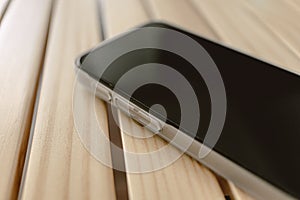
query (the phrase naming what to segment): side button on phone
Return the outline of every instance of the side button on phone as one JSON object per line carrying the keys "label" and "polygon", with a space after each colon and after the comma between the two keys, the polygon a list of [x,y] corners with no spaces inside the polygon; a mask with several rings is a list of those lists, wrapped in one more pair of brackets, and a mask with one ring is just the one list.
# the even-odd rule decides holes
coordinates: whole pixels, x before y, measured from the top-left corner
{"label": "side button on phone", "polygon": [[141,110],[139,110],[135,108],[134,108],[129,111],[130,113],[131,118],[137,122],[151,131],[156,134],[160,132],[161,132],[162,128],[160,123],[155,119],[151,118],[147,113],[145,113]]}
{"label": "side button on phone", "polygon": [[98,85],[97,84],[96,95],[97,96],[103,100],[107,102],[110,102],[112,100],[110,92],[106,89]]}
{"label": "side button on phone", "polygon": [[117,97],[115,97],[114,100],[114,105],[122,111],[128,116],[140,125],[143,126],[148,129],[154,133],[158,133],[161,132],[162,128],[160,123],[155,119],[154,119],[151,117],[144,111],[139,108],[135,107],[132,105],[127,101],[125,101]]}

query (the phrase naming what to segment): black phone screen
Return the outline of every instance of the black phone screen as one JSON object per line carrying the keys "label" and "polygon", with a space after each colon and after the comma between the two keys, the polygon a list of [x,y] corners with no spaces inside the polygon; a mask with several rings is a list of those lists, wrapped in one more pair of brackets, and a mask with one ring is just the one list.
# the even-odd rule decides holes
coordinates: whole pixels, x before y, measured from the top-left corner
{"label": "black phone screen", "polygon": [[[299,154],[300,142],[300,76],[294,74],[228,48],[203,38],[164,24],[154,23],[146,26],[161,27],[176,30],[188,35],[200,44],[208,53],[216,64],[223,79],[226,92],[227,104],[226,118],[223,130],[214,150],[253,173],[294,196],[300,199],[300,158]],[[101,76],[97,76],[98,70],[102,71],[101,60],[97,60],[97,49],[91,52],[83,64],[82,69],[107,86],[113,89],[122,75],[137,66],[147,63],[160,63],[172,67],[186,78],[192,86],[198,99],[201,114],[196,139],[203,142],[211,117],[211,102],[208,89],[203,78],[194,71],[190,63],[182,57],[169,51],[149,48],[142,48],[125,54],[114,60]],[[171,90],[159,84],[155,84],[161,78],[159,72],[153,71],[147,71],[147,76],[151,77],[154,83],[141,86],[133,94],[128,97],[125,85],[134,85],[139,76],[135,73],[124,86],[120,85],[117,91],[122,95],[146,111],[155,104],[164,106],[165,112],[154,108],[157,117],[162,119],[167,118],[168,123],[178,128],[181,118],[180,104]],[[108,43],[98,48],[111,53],[115,52],[113,47]],[[136,38],[157,41],[163,41],[165,38]],[[188,135],[189,127],[183,127]],[[126,35],[125,40],[121,45],[126,45]],[[176,82],[173,77],[166,77]],[[90,56],[95,58],[89,61]]]}

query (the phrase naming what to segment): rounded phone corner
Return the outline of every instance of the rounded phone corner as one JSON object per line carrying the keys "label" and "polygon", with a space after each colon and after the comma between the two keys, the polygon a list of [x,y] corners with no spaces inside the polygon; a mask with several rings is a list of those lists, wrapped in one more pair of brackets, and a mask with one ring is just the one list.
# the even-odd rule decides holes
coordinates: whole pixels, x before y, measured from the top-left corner
{"label": "rounded phone corner", "polygon": [[81,54],[77,57],[76,56],[75,63],[75,70],[80,69],[81,66],[84,60],[90,52],[91,51],[86,51],[88,52],[85,52]]}

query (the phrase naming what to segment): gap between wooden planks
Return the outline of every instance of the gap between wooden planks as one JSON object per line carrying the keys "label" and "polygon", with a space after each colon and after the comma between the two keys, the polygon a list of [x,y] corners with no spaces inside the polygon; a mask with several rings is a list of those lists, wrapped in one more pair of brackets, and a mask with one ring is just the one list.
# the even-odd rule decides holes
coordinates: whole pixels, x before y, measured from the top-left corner
{"label": "gap between wooden planks", "polygon": [[[276,34],[271,34],[271,38],[267,38],[270,30],[262,24],[257,22],[247,8],[239,5],[229,4],[228,10],[242,16],[242,19],[237,19],[229,13],[219,9],[216,2],[208,3],[191,1],[196,7],[191,11],[191,5],[185,3],[181,1],[170,2],[172,6],[167,6],[166,2],[158,1],[146,1],[146,6],[139,1],[129,0],[121,2],[112,0],[104,3],[104,19],[107,36],[111,36],[124,31],[129,28],[153,18],[169,20],[195,32],[202,34],[214,39],[218,39],[226,43],[245,50],[255,55],[272,60],[278,57],[279,53],[278,49],[280,46],[288,57],[287,61],[278,58],[276,62],[289,66],[296,65],[298,62],[297,56],[290,54],[291,50],[284,41],[276,43],[277,38]],[[182,193],[188,195],[183,198],[214,198],[223,198],[223,194],[216,179],[213,174],[198,163],[187,156],[186,155],[173,165],[161,171],[142,175],[135,175],[129,174],[128,179],[130,198],[137,199],[144,197],[148,194],[152,197],[173,197],[182,198]],[[83,192],[73,191],[81,185],[79,183],[75,188],[73,183],[68,184],[67,180],[85,180],[87,184],[91,179],[80,179],[71,171],[69,179],[62,175],[60,180],[67,185],[61,188],[55,188],[58,182],[53,180],[64,172],[69,172],[64,169],[69,167],[75,171],[79,170],[74,165],[80,158],[84,158],[89,155],[83,153],[77,142],[72,143],[71,147],[66,141],[68,149],[74,149],[66,155],[74,156],[74,152],[80,152],[83,156],[75,157],[72,165],[67,162],[67,164],[54,166],[62,160],[59,156],[59,151],[54,149],[56,145],[60,145],[60,136],[46,136],[46,133],[41,136],[35,136],[33,143],[34,147],[28,171],[32,171],[27,176],[25,187],[28,196],[24,195],[24,197],[31,197],[34,186],[38,185],[40,181],[31,176],[34,170],[41,171],[39,175],[44,175],[46,182],[40,185],[42,191],[34,197],[80,197],[89,196],[88,190],[94,190],[87,187],[83,187]],[[165,144],[159,137],[149,141],[144,141],[141,145],[134,139],[123,134],[124,145],[128,150],[145,151],[143,144],[147,143],[152,150],[157,148]],[[50,169],[45,165],[41,170],[39,165],[33,163],[40,159],[38,156],[44,155],[45,152],[51,153],[45,155],[45,160],[49,159]],[[125,117],[121,115],[122,123],[129,124],[143,134],[150,134],[150,133],[134,124]],[[259,27],[259,31],[253,32],[248,35],[243,32],[235,31],[240,27],[241,30],[249,27]],[[229,182],[233,194],[239,199],[244,199],[243,195]],[[46,122],[39,122],[43,125],[37,125],[47,127],[47,123],[54,123],[45,116]],[[40,151],[41,147],[35,147],[42,144],[46,146],[42,152],[35,153],[35,151]],[[246,12],[245,18],[242,12],[236,8],[244,8]],[[46,108],[50,101],[48,101],[39,107]],[[100,169],[95,166],[89,173],[94,175],[94,170]],[[258,40],[251,43],[248,42],[250,37]],[[185,181],[175,181],[180,177]],[[59,73],[53,73],[48,77],[54,77],[53,74],[57,75]],[[99,110],[101,113],[104,109],[100,106]],[[182,16],[189,16],[188,21]],[[215,24],[219,21],[225,24]],[[134,10],[123,9],[129,7]],[[45,194],[56,193],[51,196]],[[241,22],[247,21],[244,26]],[[262,46],[265,47],[264,51],[261,50]],[[60,172],[54,173],[55,169]],[[168,183],[171,179],[173,184]],[[44,143],[43,140],[50,140]],[[57,103],[57,98],[53,101]],[[103,105],[100,101],[98,105]],[[112,174],[109,170],[107,174]],[[56,54],[55,58],[60,57]],[[49,80],[48,85],[52,84]],[[192,180],[192,184],[188,182]],[[58,48],[51,47],[57,50]],[[45,127],[40,128],[45,130]],[[192,172],[187,169],[192,169]]]}
{"label": "gap between wooden planks", "polygon": [[[39,103],[37,111],[33,137],[22,192],[22,199],[115,199],[115,193],[112,170],[94,159],[83,146],[76,132],[73,121],[72,102],[74,84],[75,80],[74,65],[75,58],[81,53],[99,43],[99,25],[96,2],[92,0],[64,0],[55,2],[50,30],[41,86]],[[101,122],[100,122],[107,132],[107,120],[104,103],[96,99],[95,107]],[[79,100],[86,104],[93,96],[86,89],[79,85],[79,89],[76,94],[80,97]],[[87,121],[93,116],[93,112],[89,110],[82,110],[82,115]],[[87,136],[94,126],[87,124]],[[105,153],[109,160],[110,154],[109,149]],[[89,105],[89,108],[94,109],[94,105]]]}
{"label": "gap between wooden planks", "polygon": [[0,62],[0,94],[1,98],[0,105],[0,162],[0,199],[8,199],[17,197],[21,177],[27,142],[29,132],[37,82],[44,51],[52,1],[48,0],[43,1],[33,0],[24,1],[20,0],[15,0],[10,3],[9,9],[5,10],[9,1],[1,1],[1,16],[6,11],[0,25],[0,53],[1,57]]}
{"label": "gap between wooden planks", "polygon": [[[287,22],[280,18],[287,15],[289,10],[285,5],[276,5],[277,10],[283,11],[280,15],[275,15],[269,11],[268,16],[264,15],[266,10],[261,8],[261,13],[250,7],[256,5],[248,5],[244,2],[230,1],[221,7],[219,1],[214,1],[209,2],[192,0],[183,2],[179,1],[124,1],[120,4],[115,1],[105,1],[104,11],[108,36],[112,36],[122,31],[120,27],[128,28],[134,26],[151,18],[166,20],[213,39],[216,39],[236,48],[240,49],[253,55],[270,61],[283,67],[294,70],[299,71],[299,56],[297,47],[292,46],[300,42],[295,40],[295,37],[288,37],[289,35],[296,32],[287,26],[288,29],[281,29],[276,22],[280,19],[284,23]],[[138,198],[145,197],[150,194],[151,197],[165,197],[173,194],[166,194],[161,191],[169,191],[165,180],[169,179],[163,176],[164,172],[157,176],[154,173],[143,175],[128,175],[130,193],[131,197]],[[130,151],[145,152],[157,149],[161,145],[157,144],[160,139],[148,140],[137,140],[123,133],[124,148]],[[251,198],[238,189],[230,182],[226,182],[227,188],[231,190],[230,194],[237,199],[246,199]],[[135,125],[122,116],[122,122],[131,125],[133,129],[137,129]],[[176,193],[176,184],[171,184],[172,190],[176,197],[180,198],[180,194]],[[158,188],[154,185],[161,181],[165,186]],[[136,9],[135,11],[123,9],[126,5]],[[294,9],[288,18],[298,16]],[[150,133],[140,128],[140,132],[145,135]],[[220,183],[223,187],[224,180]],[[268,21],[263,21],[268,17]],[[268,22],[272,22],[270,27]],[[296,29],[298,25],[294,23]],[[140,11],[144,8],[144,12]],[[146,145],[150,150],[145,147]]]}
{"label": "gap between wooden planks", "polygon": [[[161,170],[143,174],[127,174],[130,199],[185,199],[224,199],[224,195],[215,176],[207,169],[187,155],[184,155],[171,165]],[[202,33],[215,38],[217,37],[210,28],[206,26],[206,20],[200,15],[193,10],[191,6],[182,1],[143,1],[146,5],[139,1],[127,0],[121,1],[111,0],[103,1],[103,16],[106,34],[108,37],[113,36],[139,24],[149,21],[151,17],[171,21],[183,26],[188,29]],[[144,139],[136,139],[124,133],[122,133],[124,150],[137,153],[150,152],[156,150],[167,144],[159,137]],[[132,132],[139,133],[142,135],[151,135],[151,133],[145,129],[138,126],[119,112],[122,125],[127,127],[131,127]],[[175,11],[180,9],[181,15],[188,15],[189,22]],[[197,27],[191,25],[197,23]],[[125,157],[125,163],[129,161]],[[123,7],[130,7],[130,10]]]}

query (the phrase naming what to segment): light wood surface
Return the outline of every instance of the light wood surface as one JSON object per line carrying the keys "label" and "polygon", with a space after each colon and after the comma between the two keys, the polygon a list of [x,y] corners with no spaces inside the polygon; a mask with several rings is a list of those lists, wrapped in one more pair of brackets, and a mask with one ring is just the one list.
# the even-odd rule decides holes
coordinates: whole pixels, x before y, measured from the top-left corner
{"label": "light wood surface", "polygon": [[[19,195],[20,199],[115,199],[116,195],[113,170],[99,162],[85,149],[76,132],[72,110],[72,101],[75,78],[74,61],[79,54],[99,43],[101,27],[105,38],[109,38],[150,20],[163,20],[180,26],[191,31],[286,68],[300,72],[300,26],[298,22],[300,18],[300,4],[298,0],[280,1],[246,1],[232,0],[228,1],[212,0],[208,1],[198,0],[54,0],[52,12],[52,0],[41,1],[35,0],[13,0],[7,5],[8,0],[0,0],[0,98],[0,160],[6,162],[0,162],[0,199],[17,198],[22,172],[23,180]],[[233,199],[242,200],[253,199],[231,182],[221,178],[187,155],[184,155],[171,165],[159,171],[143,174],[127,174],[127,182],[130,199],[224,199],[227,194]],[[123,146],[125,150],[139,153],[154,151],[166,145],[165,141],[156,136],[148,139],[138,139],[122,132]],[[119,112],[122,125],[143,136],[151,136],[150,132],[134,123]],[[95,108],[101,125],[107,130],[107,121],[105,105],[102,101],[96,100]],[[87,104],[93,95],[80,86],[78,93]],[[82,111],[88,120],[93,115],[88,111]],[[26,165],[24,161],[28,139],[29,141]],[[101,2],[101,12],[99,17],[97,1]],[[125,163],[130,161],[125,156]],[[109,149],[106,154],[110,158]],[[50,18],[51,22],[47,36]]]}
{"label": "light wood surface", "polygon": [[254,198],[242,190],[235,186],[232,182],[225,179],[217,175],[216,176],[221,187],[225,197],[228,197],[235,200],[254,200]]}
{"label": "light wood surface", "polygon": [[193,32],[210,38],[211,39],[217,40],[219,37],[215,31],[212,28],[208,22],[205,15],[198,11],[192,3],[188,1],[174,0],[176,1],[170,0],[166,0],[162,1],[158,0],[143,0],[144,8],[145,12],[150,13],[150,17],[155,20],[161,20],[169,22],[173,24],[179,25],[181,27],[185,29]]}
{"label": "light wood surface", "polygon": [[[32,145],[22,193],[22,199],[89,199],[114,199],[115,195],[112,170],[94,159],[83,146],[75,129],[73,120],[72,103],[75,73],[74,70],[74,60],[81,53],[99,43],[99,25],[96,2],[92,0],[65,0],[61,1],[56,1],[53,11],[48,43],[47,47],[41,86],[40,97],[32,141]],[[98,114],[103,119],[102,124],[107,129],[105,108],[103,102],[98,101],[96,106],[104,112]],[[82,87],[79,94],[86,101],[93,96]],[[87,109],[84,113],[87,121],[92,114]],[[105,154],[110,155],[110,151]]]}
{"label": "light wood surface", "polygon": [[1,57],[0,62],[0,94],[1,98],[0,103],[0,193],[0,199],[16,198],[21,177],[24,158],[26,153],[27,140],[29,133],[33,106],[35,99],[35,92],[40,68],[45,47],[47,31],[50,14],[51,0],[46,0],[42,2],[38,0],[30,0],[26,1],[18,0],[14,0],[10,5],[0,25],[0,53]]}
{"label": "light wood surface", "polygon": [[[249,9],[252,14],[256,16],[256,19],[265,25],[271,33],[275,35],[278,39],[280,41],[290,50],[291,54],[295,54],[298,59],[298,63],[297,61],[298,66],[294,65],[295,69],[299,71],[300,67],[299,68],[300,46],[300,41],[298,32],[300,29],[299,19],[300,15],[299,2],[298,0],[298,5],[292,2],[294,1],[278,1],[274,2],[269,0],[261,3],[256,2],[250,3],[244,2],[245,5],[243,5],[244,9]],[[288,63],[288,65],[292,65],[292,63]]]}

